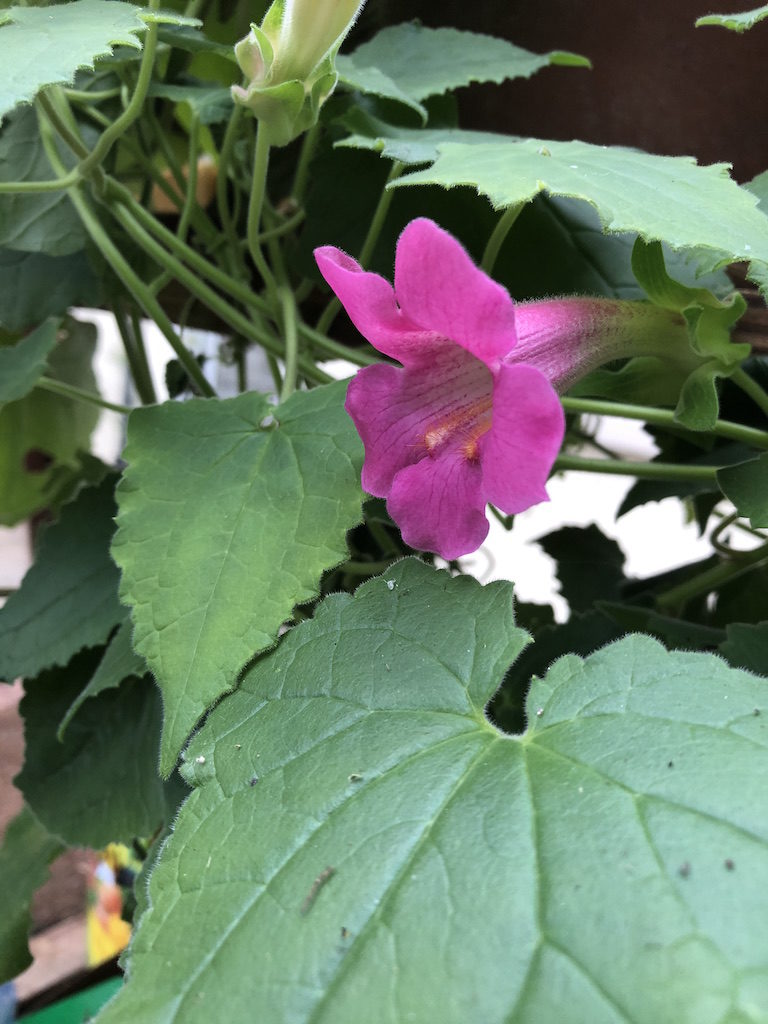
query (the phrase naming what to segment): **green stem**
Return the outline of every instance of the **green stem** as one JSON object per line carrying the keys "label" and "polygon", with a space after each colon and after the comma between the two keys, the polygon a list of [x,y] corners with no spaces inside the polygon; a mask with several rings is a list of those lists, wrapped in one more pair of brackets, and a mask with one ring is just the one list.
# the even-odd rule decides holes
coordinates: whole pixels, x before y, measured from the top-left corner
{"label": "green stem", "polygon": [[259,241],[262,243],[266,241],[279,238],[290,232],[296,227],[302,223],[306,216],[306,211],[303,209],[299,209],[287,219],[259,235]]}
{"label": "green stem", "polygon": [[218,163],[216,186],[216,193],[218,213],[228,241],[230,252],[234,255],[239,254],[239,240],[228,200],[227,189],[229,177],[229,171],[240,121],[244,111],[243,107],[236,104],[230,116],[224,135]]}
{"label": "green stem", "polygon": [[206,278],[234,298],[265,313],[269,313],[269,305],[247,286],[238,281],[217,267],[159,222],[156,218],[137,202],[125,187],[110,179],[109,184],[108,195],[118,200],[133,217],[136,221],[149,231],[180,259],[184,261],[201,276]]}
{"label": "green stem", "polygon": [[[378,240],[394,196],[394,190],[388,189],[385,185],[374,213],[366,236],[360,251],[358,261],[362,267],[366,266],[370,259]],[[341,304],[335,296],[328,304],[317,322],[316,330],[325,335],[341,308]],[[402,172],[404,164],[395,160],[388,175],[386,184],[388,184]]]}
{"label": "green stem", "polygon": [[296,387],[298,360],[298,338],[296,309],[292,291],[287,287],[281,287],[279,292],[283,316],[283,323],[285,335],[285,364],[282,388],[280,394],[280,402],[284,401],[294,392]]}
{"label": "green stem", "polygon": [[555,463],[555,469],[583,471],[617,475],[627,475],[639,478],[661,480],[699,480],[716,481],[717,467],[680,465],[654,462],[638,462],[623,460],[595,459],[560,454]]}
{"label": "green stem", "polygon": [[[679,431],[687,429],[676,420],[674,412],[651,407],[588,399],[566,397],[562,397],[562,404],[566,412],[604,415],[637,420]],[[720,436],[759,448],[768,449],[768,432],[718,419],[710,432]]]}
{"label": "green stem", "polygon": [[[170,321],[150,290],[133,270],[109,237],[77,186],[68,188],[68,195],[88,234],[116,275],[151,319],[153,319],[166,338],[189,375],[198,385],[201,394],[211,397],[215,397],[215,392],[203,374],[195,358],[177,336]],[[55,173],[66,176],[66,171],[59,157],[52,135],[52,126],[41,109],[38,117],[41,139],[49,161]]]}
{"label": "green stem", "polygon": [[[199,119],[193,112],[189,135],[188,169],[185,194],[176,234],[178,238],[182,243],[186,242],[192,211],[196,202],[196,197],[198,173],[199,133],[200,124]],[[156,294],[170,281],[171,275],[166,269],[154,283],[152,287]]]}
{"label": "green stem", "polygon": [[107,401],[100,396],[76,386],[42,376],[36,381],[36,387],[78,401],[126,415],[133,411],[128,407]]}
{"label": "green stem", "polygon": [[[59,87],[53,86],[38,94],[37,101],[55,130],[76,156],[81,160],[89,155],[89,150],[76,131],[76,123]],[[82,168],[75,168],[82,177]]]}
{"label": "green stem", "polygon": [[[128,105],[122,113],[99,138],[91,153],[84,158],[80,166],[81,174],[87,176],[102,163],[115,142],[119,140],[142,112],[151,79],[156,52],[159,26],[157,22],[151,22],[148,26],[136,85]],[[148,9],[156,12],[159,7],[159,0],[149,0]]]}
{"label": "green stem", "polygon": [[302,144],[291,191],[292,198],[298,203],[302,203],[309,178],[309,170],[320,136],[320,124],[316,124],[305,133]]}
{"label": "green stem", "polygon": [[488,241],[480,263],[481,268],[487,273],[491,273],[500,249],[505,239],[524,207],[525,203],[518,203],[508,207],[500,217]]}
{"label": "green stem", "polygon": [[151,291],[133,270],[104,230],[99,220],[91,210],[86,201],[75,187],[69,190],[70,198],[92,240],[115,273],[150,318],[154,320],[161,331],[168,341],[189,376],[196,384],[201,394],[206,397],[215,397],[215,391],[205,377],[195,357],[176,334],[169,319]]}
{"label": "green stem", "polygon": [[[117,220],[138,245],[161,266],[166,268],[190,293],[203,302],[237,333],[248,340],[255,332],[255,324],[196,276],[193,272],[160,245],[138,222],[124,206],[119,204],[110,209]],[[309,360],[300,360],[301,371],[318,383],[324,383],[333,379],[321,371]],[[265,332],[259,338],[262,346],[274,355],[283,356],[283,348],[277,338]]]}
{"label": "green stem", "polygon": [[726,583],[748,572],[762,564],[768,563],[768,544],[764,544],[749,552],[745,552],[738,560],[727,560],[701,573],[689,580],[659,595],[656,599],[657,608],[661,611],[673,611],[682,607],[692,599],[716,590]]}
{"label": "green stem", "polygon": [[364,348],[351,348],[332,339],[300,321],[298,327],[299,334],[306,338],[312,345],[312,347],[318,349],[327,357],[347,360],[359,366],[366,366],[375,365],[383,361],[369,345]]}
{"label": "green stem", "polygon": [[112,310],[125,351],[134,385],[142,405],[155,404],[157,399],[141,337],[134,323],[130,328],[124,312],[120,305],[119,301],[115,301]]}
{"label": "green stem", "polygon": [[259,239],[262,211],[264,203],[270,148],[269,134],[261,123],[257,131],[253,165],[252,181],[247,220],[247,244],[253,261],[269,291],[275,294],[277,287],[273,274],[266,261],[262,252]]}
{"label": "green stem", "polygon": [[756,403],[766,416],[768,416],[768,395],[760,385],[741,368],[737,368],[730,376],[731,380]]}
{"label": "green stem", "polygon": [[80,173],[76,167],[64,177],[59,179],[32,181],[0,182],[0,194],[35,193],[43,193],[64,190],[80,181]]}

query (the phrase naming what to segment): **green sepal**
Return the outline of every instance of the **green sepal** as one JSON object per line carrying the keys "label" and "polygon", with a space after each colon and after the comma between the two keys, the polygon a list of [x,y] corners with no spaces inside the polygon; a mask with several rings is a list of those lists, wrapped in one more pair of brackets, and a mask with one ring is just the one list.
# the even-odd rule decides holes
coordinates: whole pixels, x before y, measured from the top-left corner
{"label": "green sepal", "polygon": [[[273,48],[269,39],[259,27],[252,23],[249,35],[245,37],[234,45],[235,56],[240,67],[246,77],[252,79],[258,76],[265,77],[272,65],[274,58]],[[254,49],[258,51],[258,55],[262,67],[257,66],[251,59]]]}
{"label": "green sepal", "polygon": [[[721,300],[707,289],[690,287],[671,278],[666,271],[662,247],[659,242],[646,242],[638,236],[632,252],[632,269],[638,281],[654,304],[680,313],[686,321],[691,352],[705,362],[691,371],[682,386],[674,415],[681,424],[693,430],[707,430],[713,427],[718,415],[718,401],[715,381],[717,377],[728,376],[750,355],[750,345],[731,343],[730,330],[746,309],[745,299],[736,291]],[[671,361],[684,365],[691,362],[683,355],[670,352]]]}
{"label": "green sepal", "polygon": [[259,86],[252,84],[245,90],[233,86],[232,94],[235,101],[249,108],[268,131],[271,144],[277,146],[286,145],[306,129],[297,126],[303,121],[302,115],[306,100],[306,96],[303,84],[296,79],[273,86]]}

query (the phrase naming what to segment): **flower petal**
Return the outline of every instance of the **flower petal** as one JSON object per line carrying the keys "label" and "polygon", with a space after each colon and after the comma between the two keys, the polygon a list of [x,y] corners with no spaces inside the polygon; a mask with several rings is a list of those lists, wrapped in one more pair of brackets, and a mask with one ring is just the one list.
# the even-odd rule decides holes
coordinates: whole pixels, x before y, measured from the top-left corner
{"label": "flower petal", "polygon": [[489,528],[485,513],[485,500],[482,495],[482,476],[479,463],[468,461],[455,451],[447,451],[436,458],[427,457],[401,470],[395,477],[387,503],[389,513],[400,528],[404,541],[413,548],[435,552],[448,561],[478,549],[486,536]]}
{"label": "flower petal", "polygon": [[404,314],[414,323],[452,340],[493,368],[516,344],[514,304],[507,291],[477,267],[458,241],[428,218],[418,218],[407,225],[398,241],[395,265],[395,295]]}
{"label": "flower petal", "polygon": [[490,407],[492,380],[490,372],[482,363],[457,346],[450,345],[435,353],[429,365],[417,370],[380,365],[361,369],[350,383],[347,391],[346,408],[354,422],[366,450],[361,484],[368,493],[382,497],[387,496],[395,474],[404,467],[420,460],[428,454],[428,435],[433,453],[437,447],[460,448],[465,438],[464,423],[477,406]]}
{"label": "flower petal", "polygon": [[392,286],[380,275],[364,271],[356,261],[338,248],[330,246],[316,248],[314,254],[320,272],[338,297],[356,328],[379,351],[398,360],[405,365],[422,365],[434,350],[446,346],[446,340],[412,321],[398,308]]}
{"label": "flower petal", "polygon": [[565,427],[564,413],[557,394],[541,372],[530,365],[502,364],[494,382],[492,423],[490,430],[479,440],[485,498],[506,514],[516,514],[537,503],[548,500],[545,484],[561,445]]}

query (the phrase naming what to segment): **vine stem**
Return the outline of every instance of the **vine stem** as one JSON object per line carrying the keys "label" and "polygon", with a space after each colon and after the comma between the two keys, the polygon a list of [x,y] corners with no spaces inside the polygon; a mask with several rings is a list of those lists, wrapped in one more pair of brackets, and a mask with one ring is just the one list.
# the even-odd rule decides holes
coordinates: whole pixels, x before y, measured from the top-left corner
{"label": "vine stem", "polygon": [[505,210],[497,222],[484,250],[480,265],[487,274],[491,273],[501,247],[505,239],[524,207],[525,203],[518,203],[510,206]]}
{"label": "vine stem", "polygon": [[[404,165],[400,161],[395,161],[390,170],[359,254],[358,261],[362,267],[366,266],[372,255],[389,211],[395,192],[385,186],[401,174]],[[317,322],[316,329],[320,334],[326,334],[330,326],[341,308],[341,304],[335,296],[329,302]]]}
{"label": "vine stem", "polygon": [[741,368],[737,368],[730,376],[731,380],[758,405],[765,415],[768,416],[768,395],[758,383]]}
{"label": "vine stem", "polygon": [[[157,21],[148,24],[139,72],[134,90],[128,105],[119,117],[102,133],[92,151],[83,160],[80,165],[80,173],[84,176],[91,174],[95,168],[101,165],[113,145],[139,116],[142,111],[151,80],[157,46],[159,26]],[[159,9],[159,0],[149,0],[148,10],[153,12]]]}
{"label": "vine stem", "polygon": [[131,407],[110,402],[98,395],[73,385],[42,376],[37,381],[35,386],[52,393],[104,409],[126,415],[133,411]]}
{"label": "vine stem", "polygon": [[659,595],[656,599],[657,608],[662,611],[674,610],[683,606],[691,599],[718,589],[722,585],[763,564],[768,563],[768,544],[763,544],[751,551],[742,553],[740,559],[729,559],[704,571],[693,578]]}
{"label": "vine stem", "polygon": [[281,287],[279,292],[283,316],[283,323],[285,335],[285,363],[282,387],[280,393],[280,402],[285,401],[295,390],[297,377],[298,357],[298,338],[296,308],[292,291],[287,287]]}
{"label": "vine stem", "polygon": [[555,462],[554,469],[559,470],[574,470],[616,475],[627,475],[645,479],[668,480],[699,480],[716,481],[717,467],[701,466],[692,466],[652,462],[636,462],[624,460],[596,459],[565,455],[560,455]]}
{"label": "vine stem", "polygon": [[247,217],[247,243],[250,254],[267,288],[274,296],[277,292],[277,285],[271,270],[262,252],[259,236],[266,189],[266,184],[271,144],[269,139],[269,135],[262,122],[257,130],[253,164],[252,184]]}
{"label": "vine stem", "polygon": [[112,310],[124,348],[136,391],[143,406],[157,403],[157,398],[143,345],[138,324],[134,323],[129,327],[125,314],[118,300],[114,300]]}
{"label": "vine stem", "polygon": [[[110,209],[115,217],[137,244],[161,266],[166,268],[173,276],[212,310],[238,334],[247,339],[257,333],[254,323],[196,276],[193,272],[159,244],[132,216],[126,208],[119,204]],[[317,383],[326,383],[332,379],[309,360],[300,360],[302,372]],[[270,334],[261,333],[259,339],[264,348],[272,354],[283,357],[284,351],[278,339]],[[194,359],[199,375],[203,375]],[[153,295],[152,300],[157,305]]]}
{"label": "vine stem", "polygon": [[[678,430],[687,429],[675,419],[674,412],[651,407],[589,399],[571,398],[566,396],[561,399],[565,412],[604,415],[637,420]],[[768,449],[768,432],[722,420],[717,420],[712,428],[711,433],[759,448]]]}
{"label": "vine stem", "polygon": [[[69,188],[67,193],[89,236],[117,276],[150,318],[155,321],[190,377],[197,385],[201,394],[207,397],[215,397],[215,393],[196,360],[177,335],[169,319],[151,291],[135,272],[109,237],[77,185]],[[51,125],[41,109],[39,120],[42,141],[48,158],[54,171],[64,176],[66,171],[60,160],[51,136]]]}

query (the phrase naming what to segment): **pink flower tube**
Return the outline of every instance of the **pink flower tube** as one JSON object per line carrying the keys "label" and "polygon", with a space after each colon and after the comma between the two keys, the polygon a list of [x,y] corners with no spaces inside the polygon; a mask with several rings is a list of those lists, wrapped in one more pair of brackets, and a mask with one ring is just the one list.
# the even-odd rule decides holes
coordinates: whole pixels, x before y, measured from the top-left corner
{"label": "pink flower tube", "polygon": [[[485,506],[489,502],[506,514],[515,514],[548,499],[545,485],[564,437],[564,413],[557,393],[600,364],[636,351],[638,335],[653,340],[662,321],[668,333],[671,313],[645,304],[589,299],[561,299],[515,306],[507,291],[476,266],[460,244],[431,220],[418,218],[405,227],[397,245],[394,286],[379,275],[363,270],[352,258],[331,245],[314,250],[318,267],[362,335],[380,352],[399,361],[401,367],[382,364],[362,369],[349,384],[346,406],[366,449],[361,484],[369,494],[387,499],[387,507],[408,545],[452,559],[476,550],[488,534]],[[677,328],[684,331],[683,319],[675,314]]]}

